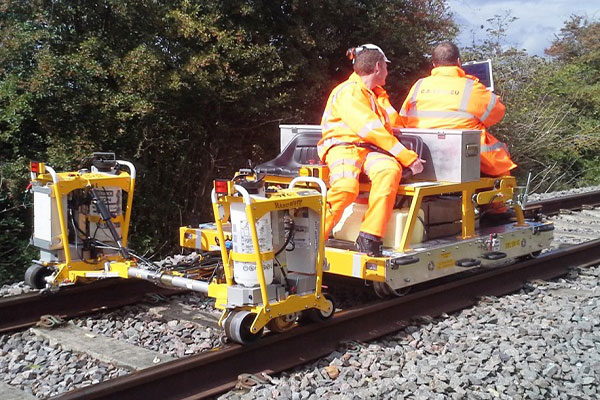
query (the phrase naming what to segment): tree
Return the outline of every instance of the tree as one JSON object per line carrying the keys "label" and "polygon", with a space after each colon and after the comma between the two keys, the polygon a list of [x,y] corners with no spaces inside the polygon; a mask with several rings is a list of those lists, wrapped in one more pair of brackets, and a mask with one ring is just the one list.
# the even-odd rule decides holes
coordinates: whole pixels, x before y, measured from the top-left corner
{"label": "tree", "polygon": [[[508,109],[503,121],[492,129],[492,133],[510,145],[512,157],[520,167],[514,172],[524,180],[528,170],[534,174],[533,187],[535,191],[549,191],[598,182],[597,154],[600,144],[600,134],[597,115],[593,115],[597,107],[598,92],[593,79],[594,71],[589,65],[573,64],[573,58],[564,57],[565,61],[545,59],[528,55],[525,51],[505,46],[504,41],[507,30],[514,19],[509,13],[502,16],[498,15],[490,20],[492,28],[488,29],[488,38],[481,44],[463,50],[467,59],[492,58],[496,87]],[[558,45],[555,40],[554,49],[574,47]],[[567,22],[566,26],[573,26],[572,22]],[[572,36],[567,35],[569,44]]]}
{"label": "tree", "polygon": [[[391,92],[399,98],[425,63],[424,55],[433,41],[454,36],[455,29],[444,0],[332,0],[320,2],[300,1],[160,0],[122,1],[112,0],[79,2],[5,0],[0,6],[0,171],[8,184],[0,188],[10,205],[19,204],[28,159],[44,160],[61,170],[77,168],[79,160],[93,151],[115,151],[120,158],[132,161],[139,168],[130,243],[140,251],[154,252],[164,244],[163,251],[172,251],[179,225],[211,219],[208,194],[214,177],[228,177],[250,159],[257,163],[276,156],[279,122],[318,123],[329,90],[350,72],[350,64],[344,57],[346,48],[367,42],[380,43],[394,63],[390,71]],[[8,242],[1,241],[0,252]]]}
{"label": "tree", "polygon": [[583,16],[572,15],[565,23],[560,33],[555,38],[551,46],[544,53],[564,63],[578,62],[582,62],[595,64],[597,70],[599,69],[597,63],[600,58],[600,42],[598,38],[600,37],[600,22],[596,21],[591,21]]}

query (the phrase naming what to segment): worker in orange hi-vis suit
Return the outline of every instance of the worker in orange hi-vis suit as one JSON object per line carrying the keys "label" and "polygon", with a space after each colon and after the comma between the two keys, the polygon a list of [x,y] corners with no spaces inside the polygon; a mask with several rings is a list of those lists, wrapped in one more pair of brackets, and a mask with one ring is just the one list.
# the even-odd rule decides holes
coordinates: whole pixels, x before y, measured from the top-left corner
{"label": "worker in orange hi-vis suit", "polygon": [[322,119],[322,137],[317,146],[320,158],[329,166],[330,188],[327,193],[328,211],[326,218],[326,236],[341,219],[344,209],[356,199],[359,191],[359,174],[364,171],[371,181],[368,210],[365,215],[356,244],[359,250],[372,256],[380,256],[382,249],[382,239],[394,206],[399,183],[402,175],[402,166],[410,168],[415,175],[423,170],[422,162],[416,153],[405,148],[392,133],[390,122],[398,120],[398,115],[389,102],[389,98],[383,87],[386,81],[388,60],[383,52],[378,46],[368,44],[347,50],[347,54],[353,62],[354,74],[331,91]]}
{"label": "worker in orange hi-vis suit", "polygon": [[506,175],[510,175],[510,171],[517,166],[512,160],[505,144],[498,140],[486,130],[501,120],[505,112],[505,107],[498,96],[490,91],[474,77],[465,73],[461,66],[459,50],[452,42],[443,42],[435,48],[432,55],[433,69],[430,76],[419,80],[414,84],[402,106],[400,113],[401,125],[410,128],[461,129],[474,129],[481,130],[481,174],[494,177]]}

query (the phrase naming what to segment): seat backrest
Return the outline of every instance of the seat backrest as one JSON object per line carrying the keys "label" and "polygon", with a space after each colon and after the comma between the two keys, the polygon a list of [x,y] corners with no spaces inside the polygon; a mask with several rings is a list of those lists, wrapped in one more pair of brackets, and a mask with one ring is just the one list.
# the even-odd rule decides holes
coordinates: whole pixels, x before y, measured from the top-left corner
{"label": "seat backrest", "polygon": [[317,144],[321,137],[321,132],[302,132],[293,137],[281,153],[274,159],[256,166],[255,169],[258,173],[266,173],[272,175],[293,176],[297,175],[302,165],[313,164],[320,164],[320,159],[317,150]]}
{"label": "seat backrest", "polygon": [[[277,175],[291,176],[297,174],[302,165],[317,164],[321,164],[317,149],[317,145],[321,137],[321,132],[308,131],[299,133],[293,137],[282,152],[274,159],[265,163],[261,164],[256,167],[256,172]],[[423,142],[421,138],[416,136],[408,136],[398,135],[396,136],[405,147],[416,152],[421,157],[423,153]],[[409,169],[403,168],[403,178],[409,177],[411,173]]]}
{"label": "seat backrest", "polygon": [[320,159],[317,150],[317,146],[318,142],[321,138],[321,133],[308,132],[302,133],[296,136],[286,148],[286,149],[296,141],[294,152],[294,160],[300,164],[320,164]]}

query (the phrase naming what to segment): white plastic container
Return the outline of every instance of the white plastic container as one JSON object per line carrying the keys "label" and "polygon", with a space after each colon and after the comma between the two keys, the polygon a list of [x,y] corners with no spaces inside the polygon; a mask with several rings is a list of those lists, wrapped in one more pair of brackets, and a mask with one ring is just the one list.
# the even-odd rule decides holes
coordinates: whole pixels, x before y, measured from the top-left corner
{"label": "white plastic container", "polygon": [[[360,231],[360,226],[368,207],[366,204],[353,203],[345,209],[341,219],[337,225],[333,228],[333,235],[335,239],[350,241],[355,241]],[[386,247],[396,249],[400,247],[402,236],[408,215],[409,209],[405,208],[402,209],[394,209],[390,218],[385,235],[383,238],[383,246]],[[423,224],[420,219],[416,220],[410,244],[417,244],[422,242],[424,233]],[[421,208],[418,215],[422,220],[424,217],[424,213]]]}
{"label": "white plastic container", "polygon": [[[244,203],[233,203],[230,208],[230,212],[232,228],[232,235],[233,251],[237,253],[246,254],[255,254],[250,227],[246,214]],[[248,287],[254,287],[259,285],[255,262],[244,262],[234,260],[234,279],[236,283]],[[256,222],[256,227],[260,249],[261,253],[268,252],[273,250],[273,242],[270,213],[267,213]],[[273,259],[263,261],[263,267],[266,285],[271,284],[273,280]]]}

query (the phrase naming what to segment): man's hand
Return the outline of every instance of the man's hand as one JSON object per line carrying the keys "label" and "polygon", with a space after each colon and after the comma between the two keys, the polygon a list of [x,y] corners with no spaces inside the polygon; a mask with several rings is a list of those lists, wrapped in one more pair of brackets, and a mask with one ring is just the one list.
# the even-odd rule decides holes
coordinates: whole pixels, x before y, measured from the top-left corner
{"label": "man's hand", "polygon": [[416,175],[422,172],[424,168],[424,164],[427,162],[425,160],[418,158],[412,163],[408,167],[412,172],[413,175]]}

